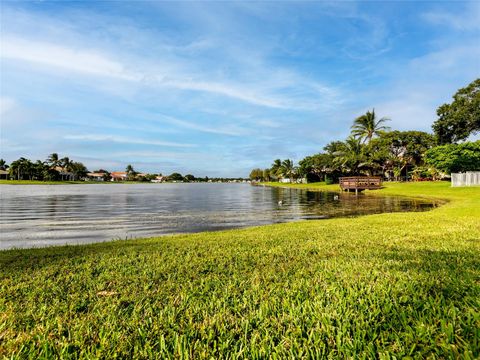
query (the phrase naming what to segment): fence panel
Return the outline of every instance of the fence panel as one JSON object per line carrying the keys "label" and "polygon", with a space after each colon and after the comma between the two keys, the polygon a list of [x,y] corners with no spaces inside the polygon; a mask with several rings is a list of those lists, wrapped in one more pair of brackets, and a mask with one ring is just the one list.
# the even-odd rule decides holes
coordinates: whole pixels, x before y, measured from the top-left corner
{"label": "fence panel", "polygon": [[473,186],[480,185],[480,172],[468,172],[464,173],[452,173],[451,176],[451,181],[452,187]]}

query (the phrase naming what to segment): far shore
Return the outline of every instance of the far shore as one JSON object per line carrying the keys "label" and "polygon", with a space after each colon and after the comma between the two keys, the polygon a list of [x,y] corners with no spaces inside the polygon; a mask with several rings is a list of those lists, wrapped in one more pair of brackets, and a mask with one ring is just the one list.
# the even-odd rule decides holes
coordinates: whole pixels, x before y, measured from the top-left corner
{"label": "far shore", "polygon": [[[219,183],[217,182],[200,182],[195,181],[189,182],[180,182],[168,181],[162,182],[140,181],[50,181],[28,180],[0,180],[0,185],[97,185],[102,184],[106,185],[113,184],[119,185],[117,184],[150,184],[154,185],[163,184],[178,184],[201,183],[207,184],[210,183]],[[224,181],[223,183],[243,183],[241,182],[228,182]]]}

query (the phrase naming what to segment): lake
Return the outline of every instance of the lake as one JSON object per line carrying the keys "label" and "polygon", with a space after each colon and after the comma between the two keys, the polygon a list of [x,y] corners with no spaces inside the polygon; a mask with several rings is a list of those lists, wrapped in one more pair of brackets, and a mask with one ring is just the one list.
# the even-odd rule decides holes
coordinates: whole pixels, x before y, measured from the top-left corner
{"label": "lake", "polygon": [[0,228],[0,249],[36,247],[51,245],[76,244],[154,236],[166,234],[209,231],[310,219],[319,219],[343,216],[354,216],[377,213],[411,211],[425,211],[437,206],[438,202],[398,197],[385,197],[329,192],[315,192],[303,190],[274,188],[235,183],[205,183],[179,184],[168,183],[164,184],[102,184],[68,185],[0,185],[1,213]]}

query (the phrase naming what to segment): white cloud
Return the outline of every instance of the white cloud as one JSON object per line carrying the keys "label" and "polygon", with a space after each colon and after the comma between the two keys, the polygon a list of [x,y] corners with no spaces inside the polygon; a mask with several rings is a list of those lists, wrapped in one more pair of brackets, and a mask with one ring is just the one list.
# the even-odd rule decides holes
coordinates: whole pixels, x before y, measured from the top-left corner
{"label": "white cloud", "polygon": [[45,42],[32,41],[23,38],[8,36],[2,36],[1,58],[25,61],[31,62],[53,67],[87,74],[111,77],[127,80],[136,80],[134,75],[127,72],[124,66],[120,63],[110,59],[99,52],[85,49],[77,49]]}
{"label": "white cloud", "polygon": [[243,129],[236,126],[224,126],[212,127],[203,125],[196,123],[190,122],[172,117],[170,116],[162,115],[163,118],[170,123],[177,126],[188,129],[203,132],[223,135],[236,136],[240,136],[245,135],[249,132],[245,129]]}
{"label": "white cloud", "polygon": [[127,144],[150,145],[158,146],[175,147],[180,147],[187,148],[196,147],[196,144],[188,144],[175,142],[148,140],[130,137],[123,136],[105,135],[65,135],[63,139],[70,140],[90,141],[95,142],[111,142]]}
{"label": "white cloud", "polygon": [[[119,60],[117,56],[92,48],[40,41],[9,34],[2,34],[2,45],[0,55],[2,59],[28,62],[42,67],[47,70],[63,71],[103,78],[105,80],[109,78],[134,83],[138,86],[201,92],[222,96],[259,106],[280,109],[315,110],[329,104],[335,104],[340,97],[336,90],[282,68],[270,68],[265,64],[257,62],[255,66],[250,63],[243,71],[253,75],[253,79],[241,81],[232,77],[221,76],[219,81],[218,74],[200,72],[194,60],[173,56],[157,59],[151,63],[132,54],[130,59]],[[108,89],[105,84],[101,86],[92,81],[90,86]],[[117,86],[113,86],[111,91],[116,92]]]}

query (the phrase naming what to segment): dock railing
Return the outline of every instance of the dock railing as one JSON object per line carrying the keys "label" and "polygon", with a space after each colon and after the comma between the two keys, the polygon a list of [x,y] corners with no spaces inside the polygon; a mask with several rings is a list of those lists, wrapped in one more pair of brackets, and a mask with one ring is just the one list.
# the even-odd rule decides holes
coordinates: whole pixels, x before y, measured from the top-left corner
{"label": "dock railing", "polygon": [[356,192],[361,191],[367,189],[379,189],[382,185],[382,181],[381,177],[365,176],[356,176],[352,177],[343,177],[339,178],[341,190],[355,190]]}

